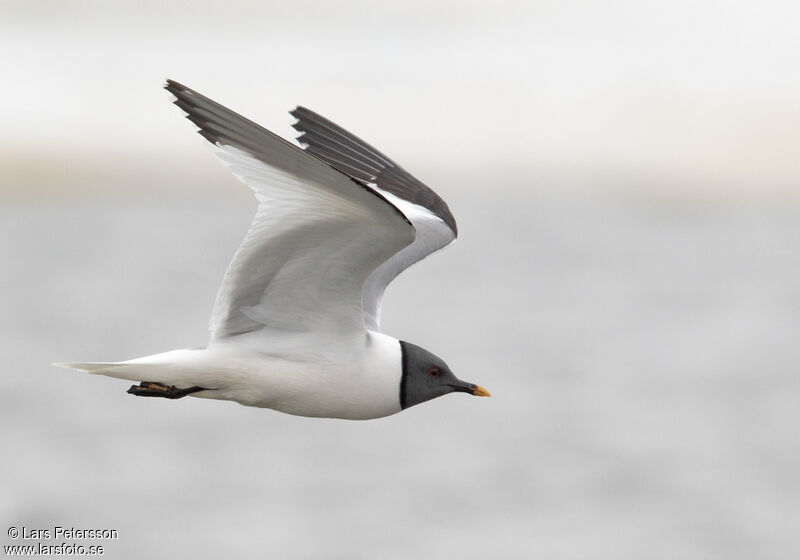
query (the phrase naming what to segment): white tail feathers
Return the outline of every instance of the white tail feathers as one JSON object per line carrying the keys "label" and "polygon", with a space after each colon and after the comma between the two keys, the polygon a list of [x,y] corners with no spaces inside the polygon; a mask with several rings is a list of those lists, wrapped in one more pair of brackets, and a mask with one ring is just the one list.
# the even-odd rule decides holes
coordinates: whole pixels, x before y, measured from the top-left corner
{"label": "white tail feathers", "polygon": [[147,381],[184,386],[201,385],[195,382],[193,364],[197,354],[203,354],[198,350],[176,350],[168,352],[119,362],[56,362],[51,365],[121,379],[136,381]]}
{"label": "white tail feathers", "polygon": [[139,381],[144,370],[149,368],[140,364],[120,362],[56,362],[51,364],[53,366],[82,371],[93,374],[99,374],[121,379]]}
{"label": "white tail feathers", "polygon": [[98,373],[104,369],[112,369],[115,367],[119,366],[119,363],[111,362],[55,362],[50,365],[58,367],[80,371],[83,371],[91,373]]}

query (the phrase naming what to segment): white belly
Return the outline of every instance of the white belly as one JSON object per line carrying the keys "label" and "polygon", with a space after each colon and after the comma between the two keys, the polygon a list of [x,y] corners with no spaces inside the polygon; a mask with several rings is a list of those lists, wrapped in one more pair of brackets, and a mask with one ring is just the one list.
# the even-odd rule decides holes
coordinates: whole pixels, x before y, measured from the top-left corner
{"label": "white belly", "polygon": [[312,341],[281,339],[272,348],[264,342],[270,338],[242,336],[220,341],[203,350],[187,351],[186,359],[173,372],[172,379],[161,381],[182,386],[196,385],[215,389],[198,393],[192,396],[236,401],[244,405],[269,408],[293,415],[350,419],[371,419],[394,414],[401,410],[399,396],[402,368],[401,348],[397,340],[382,334],[369,332],[369,336],[355,343],[329,344],[325,346],[313,345],[314,351],[307,351]]}

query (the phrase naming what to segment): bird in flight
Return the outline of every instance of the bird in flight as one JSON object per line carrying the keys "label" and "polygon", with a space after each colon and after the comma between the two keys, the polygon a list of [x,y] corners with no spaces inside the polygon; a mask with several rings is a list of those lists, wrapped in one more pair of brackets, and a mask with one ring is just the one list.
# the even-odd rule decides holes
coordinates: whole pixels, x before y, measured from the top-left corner
{"label": "bird in flight", "polygon": [[54,365],[137,382],[127,391],[133,395],[174,399],[188,396],[227,400],[301,416],[352,419],[371,419],[387,416],[448,393],[459,392],[489,397],[487,389],[458,379],[443,360],[419,346],[386,335],[380,331],[381,302],[387,285],[406,268],[456,240],[457,225],[446,203],[437,194],[375,148],[318,114],[301,106],[292,111],[301,148],[180,83],[168,79],[165,88],[175,97],[174,102],[212,145],[227,169],[255,192],[258,210],[224,277],[210,320],[210,341],[206,348],[175,350],[121,362],[73,362]]}

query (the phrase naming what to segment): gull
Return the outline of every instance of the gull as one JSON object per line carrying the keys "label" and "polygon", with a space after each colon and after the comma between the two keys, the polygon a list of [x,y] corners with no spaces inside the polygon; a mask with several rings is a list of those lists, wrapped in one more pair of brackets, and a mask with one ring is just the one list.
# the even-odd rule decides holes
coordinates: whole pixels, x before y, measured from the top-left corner
{"label": "gull", "polygon": [[300,416],[362,420],[384,417],[445,394],[461,392],[488,397],[490,392],[480,386],[459,380],[441,358],[417,345],[391,337],[380,330],[381,304],[387,285],[406,268],[452,243],[457,237],[456,221],[442,198],[378,150],[317,113],[300,106],[292,110],[300,148],[198,92],[170,79],[164,86],[232,174],[252,189],[258,202],[257,212],[223,279],[210,320],[210,339],[206,348],[174,350],[120,362],[72,362],[53,365],[138,382],[126,392],[139,396],[175,399],[187,396],[226,400]]}

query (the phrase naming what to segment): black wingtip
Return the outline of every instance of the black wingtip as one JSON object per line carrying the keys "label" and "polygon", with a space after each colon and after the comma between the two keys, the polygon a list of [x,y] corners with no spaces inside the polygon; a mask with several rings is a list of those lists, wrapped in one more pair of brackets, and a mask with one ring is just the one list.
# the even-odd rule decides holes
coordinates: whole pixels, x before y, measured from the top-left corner
{"label": "black wingtip", "polygon": [[299,119],[305,116],[313,115],[317,115],[316,113],[305,107],[301,105],[297,105],[290,113],[294,117]]}
{"label": "black wingtip", "polygon": [[198,98],[207,99],[203,95],[179,82],[171,79],[167,79],[164,85],[164,89],[171,93],[179,100],[183,99],[185,100],[193,98]]}
{"label": "black wingtip", "polygon": [[175,81],[170,79],[167,79],[163,86],[166,90],[173,94],[178,90],[182,89],[182,85]]}
{"label": "black wingtip", "polygon": [[376,182],[379,188],[408,201],[426,208],[441,219],[452,231],[455,237],[458,233],[455,219],[443,199],[431,189],[415,178],[380,151],[328,119],[309,109],[299,105],[289,113],[298,120],[292,126],[299,134],[296,139],[304,149],[355,180],[363,182]]}
{"label": "black wingtip", "polygon": [[[187,119],[191,121],[197,128],[197,132],[212,144],[217,144],[221,141],[222,135],[218,126],[215,126],[214,118],[220,111],[232,113],[246,121],[247,120],[179,82],[168,78],[163,87],[174,96],[172,103],[184,112]],[[215,115],[211,116],[200,114],[204,111],[217,111]]]}
{"label": "black wingtip", "polygon": [[182,84],[174,80],[168,78],[165,83],[163,87],[172,93],[174,93],[177,91],[185,91],[189,89]]}
{"label": "black wingtip", "polygon": [[298,120],[291,124],[292,128],[299,132],[303,132],[305,130],[303,127],[302,121],[305,115],[307,115],[310,111],[306,108],[300,105],[298,105],[293,109],[288,112],[294,118]]}

